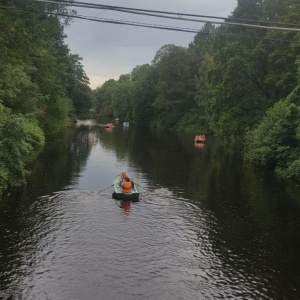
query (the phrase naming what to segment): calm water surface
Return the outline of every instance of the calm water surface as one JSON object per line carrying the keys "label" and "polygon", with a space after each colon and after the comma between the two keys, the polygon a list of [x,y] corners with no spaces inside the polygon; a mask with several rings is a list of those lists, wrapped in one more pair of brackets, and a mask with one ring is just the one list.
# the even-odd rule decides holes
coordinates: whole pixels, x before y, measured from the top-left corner
{"label": "calm water surface", "polygon": [[[32,173],[25,188],[6,196],[0,203],[0,299],[58,300],[63,299],[93,300],[196,299],[300,299],[300,188],[279,181],[269,175],[262,174],[242,162],[239,152],[209,137],[204,147],[194,144],[192,135],[152,131],[119,125],[111,130],[93,122],[84,122],[49,143],[32,166]],[[112,184],[112,178],[125,168],[143,188],[140,202],[123,202],[112,199],[112,188],[104,189]]]}

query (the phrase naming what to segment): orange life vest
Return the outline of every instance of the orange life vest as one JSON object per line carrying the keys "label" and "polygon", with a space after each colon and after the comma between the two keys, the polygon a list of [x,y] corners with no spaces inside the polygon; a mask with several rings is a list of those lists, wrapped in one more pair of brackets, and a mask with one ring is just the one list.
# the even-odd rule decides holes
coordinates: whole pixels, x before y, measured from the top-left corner
{"label": "orange life vest", "polygon": [[125,193],[132,192],[132,185],[130,181],[128,182],[124,182],[124,183],[122,187],[122,192]]}

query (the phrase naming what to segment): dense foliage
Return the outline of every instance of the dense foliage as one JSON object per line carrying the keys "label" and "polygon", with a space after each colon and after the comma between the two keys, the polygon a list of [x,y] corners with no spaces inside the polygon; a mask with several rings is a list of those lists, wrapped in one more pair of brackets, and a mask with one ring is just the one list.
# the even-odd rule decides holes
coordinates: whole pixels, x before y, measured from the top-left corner
{"label": "dense foliage", "polygon": [[78,55],[72,55],[64,41],[64,27],[70,21],[66,18],[60,19],[56,14],[68,13],[68,8],[57,4],[34,2],[30,0],[0,0],[0,7],[0,139],[0,188],[5,188],[9,186],[17,186],[23,181],[26,174],[25,163],[29,156],[44,144],[45,136],[55,134],[70,123],[76,116],[86,115],[90,110],[92,103],[92,92],[88,85],[88,79],[84,72]]}
{"label": "dense foliage", "polygon": [[[300,70],[300,0],[238,0],[238,5],[230,17],[225,21],[229,24],[216,27],[208,23],[199,32],[187,48],[171,45],[166,45],[159,49],[151,65],[138,66],[129,74],[121,76],[119,80],[110,80],[94,92],[96,100],[96,110],[98,114],[108,117],[118,117],[141,125],[213,134],[229,141],[234,139],[245,140],[245,158],[259,166],[272,170],[281,176],[300,180],[299,108]],[[236,20],[243,20],[254,25],[295,28],[299,31],[232,25]]]}

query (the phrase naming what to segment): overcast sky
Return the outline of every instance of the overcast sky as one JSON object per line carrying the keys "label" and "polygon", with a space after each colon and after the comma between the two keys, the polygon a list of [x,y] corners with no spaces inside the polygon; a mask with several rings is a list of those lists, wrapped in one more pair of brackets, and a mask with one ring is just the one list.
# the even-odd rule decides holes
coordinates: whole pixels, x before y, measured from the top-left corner
{"label": "overcast sky", "polygon": [[[118,79],[120,75],[130,73],[135,66],[148,63],[150,64],[156,53],[163,45],[172,44],[187,47],[189,43],[193,41],[195,34],[182,32],[121,25],[109,24],[77,19],[75,19],[65,30],[67,37],[65,41],[73,54],[77,54],[83,58],[82,62],[85,71],[90,80],[90,87],[94,89],[110,79]],[[146,1],[136,0],[80,0],[81,2],[144,9],[186,13],[222,17],[226,17],[231,14],[237,5],[237,0],[150,0]],[[78,15],[97,17],[109,19],[130,21],[151,24],[164,25],[197,29],[201,29],[203,23],[170,20],[111,11],[91,9],[76,7]]]}

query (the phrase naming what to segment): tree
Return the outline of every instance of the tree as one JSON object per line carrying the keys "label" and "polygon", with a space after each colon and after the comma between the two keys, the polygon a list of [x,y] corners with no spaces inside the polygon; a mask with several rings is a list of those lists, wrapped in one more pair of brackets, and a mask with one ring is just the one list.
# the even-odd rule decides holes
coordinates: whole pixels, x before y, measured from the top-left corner
{"label": "tree", "polygon": [[156,96],[155,87],[157,80],[156,72],[152,66],[146,64],[144,65],[135,67],[131,72],[131,76],[133,83],[133,88],[131,101],[132,113],[132,117],[135,122],[142,125],[146,126],[150,124],[154,116],[154,112],[153,103]]}
{"label": "tree", "polygon": [[18,186],[24,179],[28,172],[25,168],[25,162],[24,157],[27,157],[35,150],[44,145],[44,136],[43,132],[32,115],[12,114],[11,110],[6,108],[0,104],[0,188],[5,188],[9,186]]}
{"label": "tree", "polygon": [[300,158],[299,160],[300,149],[300,86],[295,89],[287,99],[278,102],[270,109],[268,111],[260,124],[252,131],[247,134],[245,140],[245,158],[255,165],[268,169],[273,170],[282,177],[290,178],[300,180]]}
{"label": "tree", "polygon": [[[268,30],[266,36],[274,41],[268,45],[268,63],[269,69],[265,80],[271,87],[278,99],[287,97],[296,86],[297,84],[297,76],[295,76],[297,69],[296,60],[300,53],[300,32]],[[279,22],[290,24],[296,24],[300,25],[300,2],[296,0],[287,0],[285,1],[281,0],[275,1],[266,0],[263,7],[265,19],[271,20],[275,20]]]}
{"label": "tree", "polygon": [[[290,43],[281,36],[282,46],[280,42],[269,40],[272,31],[245,28],[238,26],[229,27],[221,26],[217,33],[221,35],[226,35],[226,39],[217,35],[215,42],[214,66],[212,79],[213,93],[213,99],[211,107],[211,113],[215,133],[222,137],[236,136],[243,136],[246,130],[255,126],[259,123],[267,109],[282,98],[287,97],[296,86],[296,70],[295,63],[296,53],[299,49],[294,52],[288,49],[293,46],[293,36]],[[283,1],[270,1],[241,0],[231,17],[240,18],[256,20],[281,21],[281,14],[285,14],[286,9],[280,10],[283,5]]]}
{"label": "tree", "polygon": [[153,66],[157,74],[156,93],[156,97],[153,106],[156,112],[156,116],[152,123],[155,126],[160,127],[175,128],[178,121],[184,114],[185,112],[189,111],[194,104],[194,97],[195,87],[194,76],[196,72],[196,68],[193,57],[187,48],[171,45],[165,45],[157,53],[153,61]]}
{"label": "tree", "polygon": [[130,74],[125,74],[127,75],[121,75],[118,80],[114,86],[113,92],[112,95],[112,101],[111,103],[113,111],[114,116],[118,116],[118,117],[123,119],[130,120],[132,119],[132,114],[131,101],[133,89],[133,82],[132,82]]}
{"label": "tree", "polygon": [[102,86],[96,89],[93,93],[94,93],[95,101],[95,110],[96,114],[101,116],[104,117],[108,117],[110,118],[114,116],[112,105],[112,96],[114,88],[117,82],[113,79],[109,79],[111,80],[106,81]]}
{"label": "tree", "polygon": [[88,85],[88,80],[79,61],[79,56],[71,55],[67,46],[64,42],[64,27],[70,21],[70,17],[58,17],[58,14],[65,14],[70,11],[70,8],[59,3],[52,3],[34,2],[30,0],[15,1],[8,0],[0,2],[0,96],[0,175],[2,187],[9,185],[14,186],[20,184],[27,173],[24,166],[26,159],[36,151],[39,146],[43,144],[44,135],[55,134],[68,125],[70,116],[76,106],[78,114],[86,111],[90,107],[91,95]]}
{"label": "tree", "polygon": [[91,88],[89,86],[89,79],[86,74],[81,63],[82,58],[77,55],[70,54],[67,58],[67,93],[69,98],[72,99],[72,103],[74,107],[76,116],[85,118],[86,117],[90,117],[90,110],[93,105],[93,96]]}
{"label": "tree", "polygon": [[211,98],[212,100],[211,72],[214,66],[214,51],[213,47],[214,35],[217,29],[210,23],[206,23],[200,31],[194,38],[193,42],[189,46],[189,50],[195,59],[198,70],[195,76],[195,104],[181,119],[177,127],[196,132],[198,131],[205,132],[209,131],[211,127],[210,108]]}

